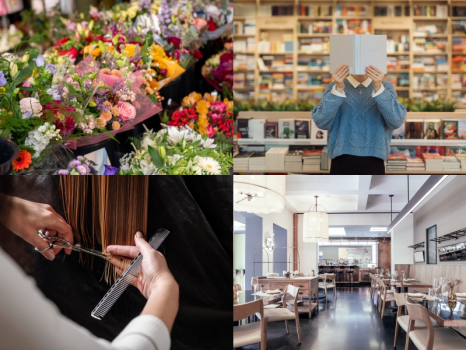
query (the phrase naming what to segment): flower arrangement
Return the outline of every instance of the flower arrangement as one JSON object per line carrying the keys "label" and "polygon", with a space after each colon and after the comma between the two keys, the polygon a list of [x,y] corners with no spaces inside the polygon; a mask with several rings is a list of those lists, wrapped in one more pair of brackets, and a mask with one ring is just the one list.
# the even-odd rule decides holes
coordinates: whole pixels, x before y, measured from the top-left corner
{"label": "flower arrangement", "polygon": [[219,91],[222,91],[224,87],[232,91],[233,81],[233,48],[231,43],[225,44],[226,48],[225,50],[213,56],[207,60],[202,70],[202,74],[211,85]]}
{"label": "flower arrangement", "polygon": [[120,174],[125,175],[211,175],[229,174],[233,161],[231,153],[226,151],[230,146],[215,144],[213,139],[208,138],[206,135],[202,135],[186,126],[182,127],[168,126],[163,126],[165,127],[155,134],[152,130],[146,130],[141,138],[133,139],[133,145],[136,151],[126,154],[120,161],[121,165]]}
{"label": "flower arrangement", "polygon": [[189,128],[198,132],[202,135],[206,135],[210,138],[215,136],[218,141],[221,136],[223,142],[233,136],[233,102],[226,99],[223,101],[217,101],[217,95],[207,93],[203,96],[198,93],[194,92],[183,99],[181,108],[172,114],[170,120],[165,115],[165,120],[169,126],[188,126]]}
{"label": "flower arrangement", "polygon": [[91,162],[86,158],[82,156],[78,156],[77,158],[69,162],[67,169],[62,169],[57,171],[56,175],[90,175],[91,173]]}
{"label": "flower arrangement", "polygon": [[452,302],[456,301],[457,297],[454,291],[454,289],[455,287],[460,285],[463,281],[459,278],[455,278],[453,281],[449,280],[448,280],[446,284],[450,289],[450,291],[448,295],[448,301],[452,301]]}

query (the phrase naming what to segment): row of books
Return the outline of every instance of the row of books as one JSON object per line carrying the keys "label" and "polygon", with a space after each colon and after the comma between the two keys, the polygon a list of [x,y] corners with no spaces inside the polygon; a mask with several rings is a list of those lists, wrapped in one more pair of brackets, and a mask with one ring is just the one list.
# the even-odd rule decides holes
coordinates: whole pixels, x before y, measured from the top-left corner
{"label": "row of books", "polygon": [[439,38],[434,39],[436,40],[429,39],[425,37],[414,37],[413,49],[412,47],[414,53],[418,52],[423,53],[445,53],[447,49],[448,45],[447,39]]}
{"label": "row of books", "polygon": [[453,172],[466,171],[466,154],[457,154],[454,156],[442,156],[438,153],[434,152],[435,153],[422,153],[421,158],[409,157],[401,153],[389,155],[386,165],[386,169],[389,171],[412,171]]}
{"label": "row of books", "polygon": [[392,139],[433,139],[456,140],[466,140],[466,120],[461,119],[459,120],[443,120],[437,119],[433,120],[413,119],[408,119],[401,127],[393,131],[392,135]]}
{"label": "row of books", "polygon": [[464,73],[463,75],[459,74],[451,74],[451,88],[454,89],[458,89],[465,88],[466,86],[466,76]]}
{"label": "row of books", "polygon": [[235,3],[234,8],[234,15],[240,17],[249,16],[253,16],[255,15],[256,7],[255,5],[250,5],[242,3]]}
{"label": "row of books", "polygon": [[466,72],[466,56],[452,56],[451,63],[451,68],[453,72],[457,72],[459,71]]}
{"label": "row of books", "polygon": [[454,16],[461,17],[465,17],[466,15],[466,6],[453,6],[452,9],[452,15]]}
{"label": "row of books", "polygon": [[248,55],[238,54],[234,56],[233,64],[233,68],[234,72],[241,71],[251,70],[251,71],[255,69],[255,59],[253,55]]}
{"label": "row of books", "polygon": [[289,56],[266,55],[262,55],[264,56],[259,57],[257,61],[259,70],[264,70],[269,69],[284,70],[288,70],[286,69],[293,70],[294,68],[293,57]]}
{"label": "row of books", "polygon": [[261,73],[259,80],[259,89],[267,89],[274,88],[278,89],[285,88],[293,88],[293,73],[283,73],[279,72],[273,73]]}
{"label": "row of books", "polygon": [[278,122],[274,122],[256,118],[251,119],[245,118],[237,118],[236,122],[237,126],[237,138],[246,139],[274,139],[278,138],[285,139],[309,139],[312,141],[321,141],[326,142],[327,138],[327,131],[317,127],[313,120],[307,119],[279,119]]}
{"label": "row of books", "polygon": [[255,39],[254,37],[250,37],[245,40],[241,40],[235,39],[233,42],[233,52],[254,52],[256,49],[256,44]]}
{"label": "row of books", "polygon": [[294,11],[294,6],[290,5],[283,6],[271,5],[260,5],[258,8],[258,16],[264,17],[275,16],[293,16],[295,12]]}
{"label": "row of books", "polygon": [[452,34],[466,34],[466,20],[452,20],[451,23],[452,30]]}
{"label": "row of books", "polygon": [[234,170],[239,172],[248,170],[261,171],[307,171],[311,172],[330,169],[330,161],[327,148],[311,150],[289,150],[288,147],[273,147],[266,151],[250,151],[237,153],[234,157]]}
{"label": "row of books", "polygon": [[449,67],[448,60],[446,55],[437,55],[439,56],[429,57],[414,56],[413,61],[412,68],[414,72],[423,72],[444,71],[448,71]]}
{"label": "row of books", "polygon": [[447,28],[446,23],[425,24],[424,22],[418,23],[420,22],[415,22],[414,25],[414,36],[426,36],[430,34],[447,34]]}
{"label": "row of books", "polygon": [[448,17],[448,5],[413,5],[413,16],[432,17]]}
{"label": "row of books", "polygon": [[[257,51],[261,53],[265,53],[286,52],[293,52],[295,49],[295,42],[293,41],[292,34],[285,34],[286,39],[282,41],[273,41],[263,40],[258,42],[257,45]],[[290,36],[292,37],[287,37]]]}
{"label": "row of books", "polygon": [[412,81],[412,85],[413,89],[425,89],[438,88],[443,89],[441,88],[447,89],[448,85],[448,74],[433,74],[425,73],[421,75],[414,75]]}
{"label": "row of books", "polygon": [[422,153],[437,153],[442,156],[449,156],[462,155],[466,154],[466,146],[397,146],[399,145],[393,146],[393,144],[390,148],[390,154],[395,154],[400,153],[404,154],[408,158],[422,158]]}
{"label": "row of books", "polygon": [[387,69],[410,69],[410,65],[411,67],[409,56],[388,56],[387,59]]}
{"label": "row of books", "polygon": [[333,7],[330,5],[297,5],[296,11],[296,15],[298,16],[315,17],[331,17],[333,12]]}
{"label": "row of books", "polygon": [[395,17],[406,16],[410,16],[410,7],[406,5],[405,6],[399,5],[389,5],[385,6],[375,6],[374,11],[374,16],[380,16]]}
{"label": "row of books", "polygon": [[466,38],[460,37],[453,37],[452,40],[452,50],[455,54],[456,52],[465,53],[466,51]]}
{"label": "row of books", "polygon": [[392,74],[388,73],[385,77],[386,80],[396,87],[409,87],[410,84],[409,73],[404,73]]}
{"label": "row of books", "polygon": [[324,57],[320,58],[312,58],[300,57],[298,58],[298,62],[297,71],[301,70],[322,71],[329,71],[330,61],[329,55]]}
{"label": "row of books", "polygon": [[336,16],[339,17],[362,17],[371,16],[372,12],[371,11],[371,7],[370,5],[366,5],[346,6],[345,6],[340,5],[336,6]]}
{"label": "row of books", "polygon": [[329,38],[300,38],[299,41],[299,50],[304,52],[313,53],[329,53],[330,51],[329,42]]}
{"label": "row of books", "polygon": [[367,20],[353,19],[349,20],[345,19],[337,19],[336,22],[336,32],[340,34],[371,34],[371,20]]}
{"label": "row of books", "polygon": [[254,90],[254,83],[255,77],[254,73],[234,73],[233,78],[233,83],[235,88],[245,88],[249,87]]}
{"label": "row of books", "polygon": [[297,98],[300,100],[306,100],[313,101],[317,103],[320,102],[323,97],[324,89],[319,89],[321,90],[314,90],[310,91],[306,90],[307,91],[302,90],[298,90],[297,94]]}
{"label": "row of books", "polygon": [[238,34],[255,35],[256,33],[256,23],[255,19],[246,19],[244,23],[240,21],[234,21],[233,24],[233,34]]}
{"label": "row of books", "polygon": [[390,39],[388,34],[387,37],[387,53],[409,53],[409,35],[400,35],[397,40],[395,40],[391,38]]}
{"label": "row of books", "polygon": [[298,72],[297,79],[297,86],[300,87],[306,87],[318,89],[324,89],[326,84],[328,84],[333,81],[331,74],[319,74],[317,75],[309,73],[304,73]]}
{"label": "row of books", "polygon": [[331,21],[314,21],[311,23],[305,23],[301,22],[297,24],[297,31],[298,33],[307,34],[331,34],[333,25]]}

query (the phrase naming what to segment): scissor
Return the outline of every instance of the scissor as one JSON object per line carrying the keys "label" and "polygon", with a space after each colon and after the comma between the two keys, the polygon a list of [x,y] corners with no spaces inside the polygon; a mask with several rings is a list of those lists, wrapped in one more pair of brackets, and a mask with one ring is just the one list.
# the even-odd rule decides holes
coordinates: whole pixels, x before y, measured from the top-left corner
{"label": "scissor", "polygon": [[[107,255],[94,249],[84,248],[79,245],[73,245],[68,241],[64,239],[57,237],[51,237],[47,236],[39,229],[38,235],[49,242],[49,247],[42,249],[35,248],[36,251],[41,253],[53,248],[58,248],[71,249],[75,251],[91,254],[102,258],[106,260],[110,260],[111,255]],[[66,244],[64,245],[59,245],[54,243],[59,242]]]}

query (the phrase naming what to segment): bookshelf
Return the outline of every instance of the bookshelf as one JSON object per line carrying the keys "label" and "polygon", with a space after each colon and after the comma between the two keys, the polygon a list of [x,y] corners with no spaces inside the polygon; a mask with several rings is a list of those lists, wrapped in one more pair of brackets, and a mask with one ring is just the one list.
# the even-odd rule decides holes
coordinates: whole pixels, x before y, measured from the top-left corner
{"label": "bookshelf", "polygon": [[[250,74],[245,78],[246,84],[234,84],[235,98],[242,99],[271,99],[284,100],[292,98],[309,99],[318,103],[326,86],[332,79],[325,62],[330,55],[326,52],[313,50],[313,43],[323,42],[324,48],[329,35],[353,28],[369,34],[387,34],[397,43],[397,51],[389,52],[388,59],[396,63],[397,67],[388,68],[387,77],[397,81],[396,89],[400,97],[423,99],[427,100],[445,97],[449,99],[466,100],[466,1],[396,0],[349,1],[345,0],[236,0],[234,21],[242,26],[254,22],[256,31],[252,34],[239,33],[234,35],[235,42],[249,40],[255,44],[247,51],[234,50],[236,62],[238,55],[250,56],[251,72],[240,72],[235,69],[235,73]],[[271,71],[260,70],[256,61],[265,56],[273,56],[272,60],[286,60],[288,66],[284,69],[275,69]],[[263,39],[272,42],[292,42],[285,51],[263,52],[257,49]],[[294,9],[293,15],[277,16],[264,16],[267,12],[266,6],[280,6]],[[297,63],[308,60],[324,61],[322,69],[306,70]],[[285,74],[284,84],[278,89],[268,87],[267,81],[274,82],[273,73],[280,79]],[[302,16],[297,15],[302,6],[313,6],[314,11],[310,11]],[[308,33],[305,29],[311,24],[315,27],[312,33]],[[435,16],[431,16],[430,12],[434,7],[437,12]],[[407,41],[410,50],[405,50]],[[306,45],[305,51],[299,48]],[[239,74],[237,79],[244,79]]]}

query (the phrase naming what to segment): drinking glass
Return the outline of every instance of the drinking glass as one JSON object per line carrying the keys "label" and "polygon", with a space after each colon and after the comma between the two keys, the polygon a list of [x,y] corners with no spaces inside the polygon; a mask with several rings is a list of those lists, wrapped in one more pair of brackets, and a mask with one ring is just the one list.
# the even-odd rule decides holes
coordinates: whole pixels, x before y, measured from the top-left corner
{"label": "drinking glass", "polygon": [[251,280],[251,284],[253,287],[254,295],[257,291],[257,287],[258,285],[257,281],[258,282],[256,278],[252,277]]}

